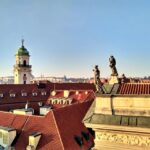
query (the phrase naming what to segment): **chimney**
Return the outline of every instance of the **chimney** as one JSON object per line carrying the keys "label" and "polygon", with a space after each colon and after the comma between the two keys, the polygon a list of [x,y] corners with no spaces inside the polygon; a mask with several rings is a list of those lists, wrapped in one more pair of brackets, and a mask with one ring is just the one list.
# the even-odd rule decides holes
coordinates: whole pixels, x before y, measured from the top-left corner
{"label": "chimney", "polygon": [[64,90],[64,97],[67,98],[68,97],[70,92],[68,91],[70,90]]}
{"label": "chimney", "polygon": [[25,110],[28,110],[29,106],[28,100],[25,106]]}

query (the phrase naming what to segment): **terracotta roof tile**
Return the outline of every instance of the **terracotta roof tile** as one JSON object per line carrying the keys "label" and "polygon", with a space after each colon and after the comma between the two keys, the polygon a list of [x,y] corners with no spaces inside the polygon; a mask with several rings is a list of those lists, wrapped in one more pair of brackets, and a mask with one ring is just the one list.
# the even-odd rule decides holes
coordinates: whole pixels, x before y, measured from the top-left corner
{"label": "terracotta roof tile", "polygon": [[83,131],[88,132],[88,131],[82,122],[82,120],[85,114],[93,101],[86,101],[86,102],[75,104],[65,107],[61,108],[51,111],[45,116],[32,116],[16,115],[11,113],[1,112],[0,113],[0,124],[1,126],[12,127],[17,129],[17,133],[19,133],[15,143],[14,142],[13,147],[14,145],[16,150],[26,150],[26,148],[28,144],[28,138],[31,133],[36,132],[41,132],[42,136],[38,145],[37,150],[79,150],[85,150],[92,145],[93,141],[93,138],[90,134],[90,139],[88,142],[84,140],[84,144],[80,149],[80,147],[76,142],[74,139],[75,134],[76,135],[81,135],[82,130]]}
{"label": "terracotta roof tile", "polygon": [[[79,91],[75,90],[69,90],[70,93],[68,94],[70,95],[67,97],[72,99],[72,104],[78,102],[83,102],[89,100],[93,100],[95,97],[95,95],[93,91],[91,90],[77,90]],[[50,100],[50,99],[55,98],[62,98],[64,97],[64,93],[63,95],[64,91],[62,90],[56,90],[56,92],[55,90],[56,94],[57,95],[53,96],[50,95],[48,99],[46,104],[49,104]],[[63,106],[63,104],[52,104],[54,108],[59,108]],[[76,93],[77,92],[79,93]]]}
{"label": "terracotta roof tile", "polygon": [[81,103],[77,104],[74,104],[70,106],[58,109],[59,110],[54,110],[54,114],[58,127],[59,132],[64,146],[65,150],[75,150],[86,149],[92,145],[93,138],[90,134],[90,138],[89,142],[83,142],[86,143],[81,149],[79,145],[78,145],[74,139],[74,136],[77,135],[81,135],[81,132],[84,131],[88,132],[88,131],[82,122],[82,120],[90,106],[92,102],[93,101],[90,101]]}
{"label": "terracotta roof tile", "polygon": [[125,84],[121,84],[117,93],[118,94],[134,95],[136,94],[139,95],[140,94],[145,95],[149,95],[150,93],[150,84],[148,83],[127,83]]}
{"label": "terracotta roof tile", "polygon": [[21,150],[25,150],[28,144],[28,138],[31,133],[36,132],[41,132],[42,134],[42,136],[38,145],[37,149],[40,150],[55,150],[59,149],[61,150],[63,149],[62,146],[59,136],[59,133],[57,132],[57,128],[55,124],[52,111],[50,112],[49,112],[47,116],[43,117],[33,116],[29,116],[23,128],[20,136],[18,140],[18,141],[15,146],[16,150],[20,150],[21,147],[23,149]]}

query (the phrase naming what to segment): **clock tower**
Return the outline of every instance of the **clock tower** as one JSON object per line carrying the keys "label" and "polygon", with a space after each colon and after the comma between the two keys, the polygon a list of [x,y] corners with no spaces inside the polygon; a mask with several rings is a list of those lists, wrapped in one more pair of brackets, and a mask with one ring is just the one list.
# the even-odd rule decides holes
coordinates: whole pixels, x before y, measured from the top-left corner
{"label": "clock tower", "polygon": [[32,66],[28,64],[30,63],[29,62],[30,56],[28,51],[24,46],[24,40],[22,40],[22,45],[17,51],[16,56],[15,54],[16,60],[16,64],[14,66],[14,84],[30,84],[30,82],[32,78],[31,70]]}

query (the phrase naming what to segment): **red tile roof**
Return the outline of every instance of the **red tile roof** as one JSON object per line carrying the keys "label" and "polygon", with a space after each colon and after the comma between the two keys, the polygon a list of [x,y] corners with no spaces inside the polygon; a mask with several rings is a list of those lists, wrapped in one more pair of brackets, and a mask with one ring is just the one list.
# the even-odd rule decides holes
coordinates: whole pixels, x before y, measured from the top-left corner
{"label": "red tile roof", "polygon": [[[17,129],[17,137],[13,144],[16,150],[25,150],[28,144],[28,136],[35,131],[37,132],[41,132],[42,134],[39,144],[37,148],[39,150],[76,150],[80,149],[81,150],[86,149],[91,146],[94,138],[90,135],[90,141],[84,141],[84,145],[80,148],[74,139],[74,135],[81,135],[81,132],[84,131],[88,132],[84,125],[82,124],[82,120],[85,114],[93,101],[94,97],[95,86],[93,84],[83,83],[69,83],[61,84],[63,83],[58,84],[48,83],[44,89],[39,89],[36,84],[24,85],[0,85],[0,93],[4,93],[4,97],[0,99],[0,110],[7,110],[24,107],[27,101],[29,101],[29,107],[34,107],[37,113],[39,109],[38,102],[46,102],[50,94],[54,89],[57,90],[71,90],[74,92],[70,96],[79,101],[85,101],[54,110],[50,111],[47,115],[42,117],[40,116],[27,116],[14,114],[7,112],[0,112],[0,126],[12,127]],[[16,93],[16,97],[11,98],[9,94],[10,90]],[[46,96],[42,96],[40,92],[44,90],[48,93]],[[33,90],[38,92],[38,96],[32,96],[32,92]],[[21,93],[23,91],[27,92],[27,96],[22,96]],[[78,95],[74,95],[76,90],[80,91]],[[87,95],[84,91],[88,91]],[[67,141],[69,142],[67,145]]]}
{"label": "red tile roof", "polygon": [[150,94],[150,84],[145,84],[147,83],[143,84],[145,83],[132,83],[134,84],[130,83],[125,83],[127,84],[121,84],[118,90],[117,94],[119,94],[126,95],[124,94],[129,95],[136,95],[134,94],[138,95],[139,94],[146,95]]}
{"label": "red tile roof", "polygon": [[82,120],[85,114],[89,108],[92,102],[93,101],[89,101],[77,104],[76,104],[55,110],[51,111],[45,116],[30,116],[18,115],[10,113],[4,112],[0,112],[0,124],[1,126],[12,127],[16,129],[18,134],[16,141],[13,145],[14,146],[16,150],[25,150],[28,144],[28,138],[31,133],[36,132],[41,132],[42,136],[38,145],[37,150],[79,150],[85,150],[92,145],[93,141],[93,138],[90,134],[90,139],[88,142],[84,140],[84,144],[80,149],[80,147],[76,142],[74,139],[75,134],[76,135],[81,135],[81,132],[84,131],[88,132],[88,131],[82,122]]}
{"label": "red tile roof", "polygon": [[[95,97],[95,95],[93,91],[91,90],[69,90],[69,95],[70,96],[66,97],[72,99],[72,104],[74,103],[87,101],[88,100],[93,100]],[[55,93],[56,91],[56,95],[54,96],[50,95],[47,101],[47,104],[49,104],[51,99],[56,98],[63,98],[64,96],[64,91],[62,90],[56,90]],[[63,106],[63,104],[52,104],[54,108],[59,108]]]}
{"label": "red tile roof", "polygon": [[16,116],[12,114],[7,112],[0,112],[0,126],[8,126],[8,127],[12,124],[15,117]]}
{"label": "red tile roof", "polygon": [[[50,95],[51,91],[56,90],[90,90],[94,91],[95,89],[95,88],[94,84],[84,83],[47,83],[46,85],[45,83],[45,88],[38,88],[38,85],[36,84],[22,84],[14,85],[16,84],[8,85],[0,85],[0,93],[3,93],[4,97],[0,97],[0,110],[3,110],[8,111],[11,109],[15,109],[17,106],[21,108],[25,106],[26,102],[29,101],[29,102],[32,107],[35,106],[35,112],[38,112],[38,108],[37,104],[38,102],[42,102],[45,103]],[[10,91],[16,94],[15,97],[10,97]],[[38,94],[37,96],[33,96],[32,93],[32,92],[36,91]],[[22,96],[22,91],[25,91],[27,94],[27,96]],[[48,94],[44,95],[41,95],[41,91],[42,93],[44,91]],[[61,97],[63,96],[61,95],[60,95]]]}
{"label": "red tile roof", "polygon": [[28,144],[28,138],[31,133],[36,132],[41,132],[42,134],[42,136],[38,145],[37,149],[40,150],[48,150],[53,149],[51,150],[63,149],[63,147],[61,143],[61,139],[60,139],[56,124],[55,123],[53,115],[53,111],[49,112],[47,116],[43,117],[35,116],[30,116],[26,122],[25,126],[23,128],[17,143],[16,143],[15,147],[17,150],[21,150],[19,149],[22,148],[22,150],[25,150]]}
{"label": "red tile roof", "polygon": [[84,125],[81,121],[83,120],[83,118],[85,115],[90,106],[93,101],[87,101],[89,102],[85,102],[77,104],[73,104],[73,105],[58,109],[59,110],[54,110],[54,114],[55,118],[57,124],[61,139],[62,139],[63,145],[65,149],[66,150],[70,150],[87,149],[92,145],[93,139],[92,135],[90,135],[90,141],[88,142],[84,141],[84,143],[83,147],[79,148],[81,147],[75,142],[74,137],[75,136],[81,136],[81,132],[83,131],[88,132],[87,128]]}
{"label": "red tile roof", "polygon": [[96,91],[95,86],[94,84],[86,83],[52,83],[48,85],[52,88],[51,89],[55,90],[53,89],[58,90],[91,90]]}

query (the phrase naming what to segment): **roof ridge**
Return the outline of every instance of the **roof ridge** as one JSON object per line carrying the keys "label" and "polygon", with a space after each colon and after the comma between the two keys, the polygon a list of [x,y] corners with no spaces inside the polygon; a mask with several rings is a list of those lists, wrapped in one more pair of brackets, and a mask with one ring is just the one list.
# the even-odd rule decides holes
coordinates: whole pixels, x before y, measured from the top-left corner
{"label": "roof ridge", "polygon": [[27,116],[26,120],[23,126],[22,125],[21,133],[23,131],[30,117],[31,116]]}
{"label": "roof ridge", "polygon": [[[1,109],[0,113],[3,113],[12,114],[11,112],[3,111]],[[14,115],[15,114],[13,114],[13,115]]]}
{"label": "roof ridge", "polygon": [[63,150],[65,150],[64,147],[64,145],[60,134],[59,129],[57,125],[57,121],[56,123],[54,112],[52,110],[52,114],[54,121],[54,123],[56,127],[56,129],[58,133],[59,138],[62,146]]}
{"label": "roof ridge", "polygon": [[131,84],[129,85],[136,84],[140,85],[145,84],[150,84],[150,82],[139,82],[141,83],[138,82],[136,83],[123,83],[126,84]]}
{"label": "roof ridge", "polygon": [[14,118],[11,123],[10,126],[12,126],[14,122],[14,120],[15,120],[17,115],[15,114],[14,113]]}

